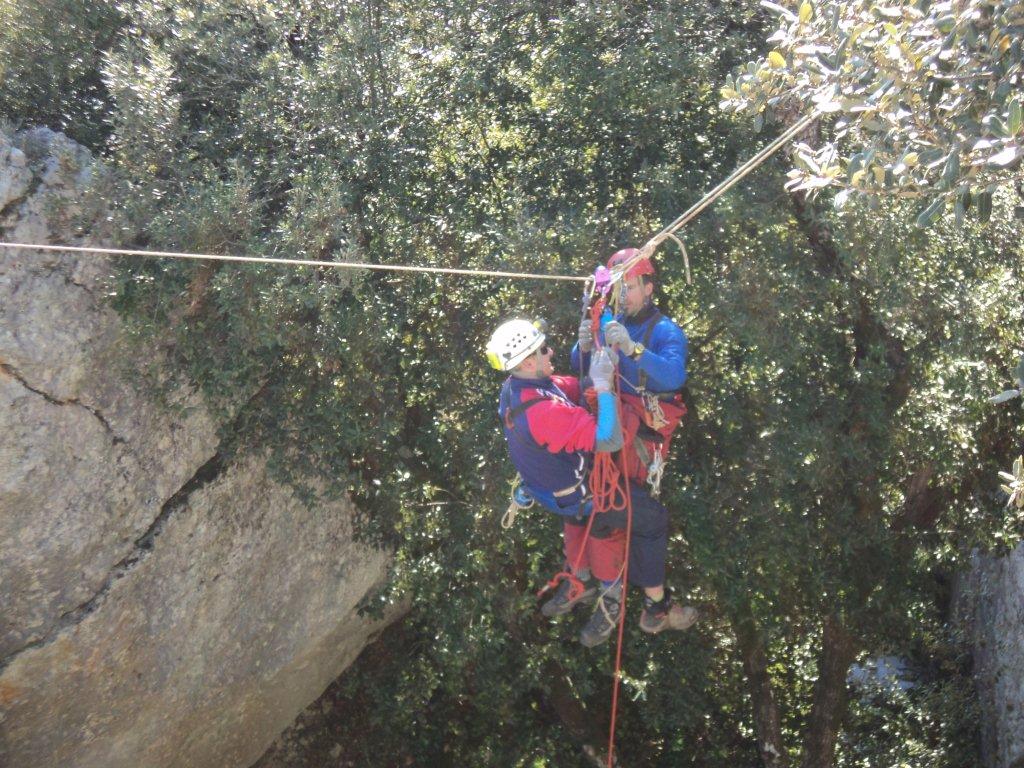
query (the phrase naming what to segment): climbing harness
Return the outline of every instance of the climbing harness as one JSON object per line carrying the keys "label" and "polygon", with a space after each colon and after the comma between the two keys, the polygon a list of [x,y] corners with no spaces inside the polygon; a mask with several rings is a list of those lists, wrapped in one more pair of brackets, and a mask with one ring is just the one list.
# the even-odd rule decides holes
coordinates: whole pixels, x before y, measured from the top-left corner
{"label": "climbing harness", "polygon": [[670,423],[665,416],[659,397],[654,393],[645,389],[640,391],[640,396],[642,401],[647,424],[655,431],[662,429]]}
{"label": "climbing harness", "polygon": [[[665,416],[661,403],[659,394],[651,392],[646,388],[649,377],[646,371],[638,366],[639,370],[637,386],[634,388],[641,399],[645,416],[645,421],[650,428],[657,431],[667,426],[670,422]],[[648,348],[656,326],[663,319],[663,315],[655,310],[646,327],[641,342],[644,349]]]}

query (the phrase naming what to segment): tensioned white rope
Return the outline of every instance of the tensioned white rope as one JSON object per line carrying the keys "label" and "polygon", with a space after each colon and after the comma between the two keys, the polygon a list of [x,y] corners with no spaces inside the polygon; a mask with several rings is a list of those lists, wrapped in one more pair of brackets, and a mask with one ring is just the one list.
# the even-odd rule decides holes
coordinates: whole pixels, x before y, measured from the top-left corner
{"label": "tensioned white rope", "polygon": [[418,266],[276,258],[270,257],[241,256],[163,251],[156,251],[78,246],[67,246],[0,242],[0,247],[12,249],[28,249],[78,253],[92,253],[116,256],[139,256],[157,258],[174,258],[178,259],[284,265],[377,270],[405,272],[432,273],[501,278],[573,281],[588,281],[590,277],[481,270]]}
{"label": "tensioned white rope", "polygon": [[[60,252],[91,253],[115,256],[133,256],[211,261],[377,270],[386,271],[443,274],[514,279],[526,279],[586,282],[592,280],[591,276],[579,276],[435,267],[260,257],[145,250],[0,242],[0,247],[11,249],[27,249]],[[689,283],[689,261],[684,244],[674,234],[697,216],[818,117],[816,110],[790,127],[742,165],[644,245],[636,256],[613,269],[612,281],[616,281],[641,259],[648,258],[659,245],[667,239],[673,239],[679,246],[683,254]]]}
{"label": "tensioned white rope", "polygon": [[738,168],[664,229],[649,240],[639,251],[637,255],[613,269],[613,282],[628,271],[636,262],[649,257],[665,239],[673,239],[681,249],[686,264],[687,278],[689,283],[689,262],[685,247],[674,233],[694,219],[722,195],[734,186],[796,135],[808,127],[819,115],[818,111],[814,110],[789,128]]}

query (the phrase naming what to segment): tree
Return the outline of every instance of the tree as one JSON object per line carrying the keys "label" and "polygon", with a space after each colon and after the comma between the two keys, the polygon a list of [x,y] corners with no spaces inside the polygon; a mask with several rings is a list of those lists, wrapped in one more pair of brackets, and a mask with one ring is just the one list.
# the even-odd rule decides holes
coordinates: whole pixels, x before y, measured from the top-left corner
{"label": "tree", "polygon": [[958,222],[973,204],[982,223],[991,215],[992,195],[998,187],[1022,182],[1020,166],[1024,151],[1022,108],[1024,102],[1023,7],[1014,0],[955,0],[951,2],[815,2],[803,0],[791,10],[769,3],[780,15],[780,27],[769,40],[775,47],[763,58],[736,70],[722,89],[723,108],[756,116],[817,109],[826,115],[829,140],[817,147],[802,146],[796,154],[789,187],[797,191],[839,187],[836,203],[841,205],[852,194],[921,199],[917,224],[931,225],[952,200]]}
{"label": "tree", "polygon": [[[972,748],[968,682],[958,675],[932,575],[950,569],[960,542],[1018,535],[991,480],[1014,426],[986,404],[1020,323],[1018,229],[1001,215],[987,228],[907,230],[902,202],[879,214],[855,198],[837,214],[778,193],[783,175],[771,164],[728,195],[685,235],[698,264],[692,288],[670,257],[659,251],[664,309],[684,322],[693,343],[691,413],[663,491],[680,527],[671,549],[671,578],[700,603],[707,618],[685,638],[627,636],[619,744],[630,765],[782,765],[912,761],[926,752],[935,766],[967,765]],[[757,139],[749,128],[720,114],[715,82],[760,51],[767,21],[755,4],[632,4],[317,2],[208,2],[198,7],[148,0],[125,7],[125,35],[112,41],[96,66],[105,87],[106,158],[120,181],[110,197],[125,244],[347,260],[585,273],[618,245],[641,242],[746,157]],[[374,706],[336,736],[366,765],[399,763],[411,755],[436,765],[572,765],[606,727],[611,670],[603,655],[584,655],[570,641],[574,628],[534,620],[532,591],[557,569],[555,522],[530,514],[510,537],[498,529],[510,472],[493,415],[497,386],[478,351],[494,325],[510,311],[546,315],[564,364],[578,318],[578,297],[559,286],[317,270],[209,267],[148,261],[123,264],[115,279],[115,305],[138,334],[157,336],[216,404],[250,403],[227,443],[271,448],[280,475],[302,486],[292,467],[309,467],[356,501],[364,517],[359,531],[395,549],[394,589],[411,598],[416,609],[391,648],[395,665],[349,681]],[[904,652],[923,670],[917,693],[865,702],[845,685],[848,661],[883,650]],[[874,736],[883,722],[895,729],[890,741]]]}
{"label": "tree", "polygon": [[109,102],[101,73],[102,53],[115,44],[123,19],[116,3],[104,1],[92,3],[45,0],[0,0],[0,112],[0,116],[28,123],[43,124],[62,131],[93,149],[102,145],[108,133],[104,120]]}

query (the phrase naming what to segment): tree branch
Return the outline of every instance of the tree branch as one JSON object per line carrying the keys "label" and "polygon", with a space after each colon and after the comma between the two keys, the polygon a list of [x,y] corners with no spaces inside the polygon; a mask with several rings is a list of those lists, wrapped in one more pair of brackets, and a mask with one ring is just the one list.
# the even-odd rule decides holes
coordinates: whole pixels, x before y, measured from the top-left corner
{"label": "tree branch", "polygon": [[838,615],[830,615],[825,621],[822,639],[822,649],[819,658],[819,675],[815,684],[813,702],[802,754],[801,768],[829,768],[833,765],[838,734],[847,705],[847,674],[857,652],[857,644],[852,634],[848,632]]}
{"label": "tree branch", "polygon": [[749,604],[745,604],[732,620],[753,705],[753,712],[758,749],[765,768],[786,768],[789,764],[789,759],[782,736],[779,711],[768,673],[768,660],[763,636],[755,622]]}

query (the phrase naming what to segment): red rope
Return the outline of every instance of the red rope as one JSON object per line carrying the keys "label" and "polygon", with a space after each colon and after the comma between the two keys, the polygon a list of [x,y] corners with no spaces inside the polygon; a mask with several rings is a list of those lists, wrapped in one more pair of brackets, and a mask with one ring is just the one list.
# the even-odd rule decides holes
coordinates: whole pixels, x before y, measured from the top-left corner
{"label": "red rope", "polygon": [[[614,762],[618,699],[621,676],[621,661],[627,601],[629,564],[632,521],[632,501],[625,454],[625,450],[620,450],[618,468],[610,452],[595,453],[594,464],[591,474],[594,512],[590,515],[592,524],[595,513],[613,510],[626,509],[626,525],[625,548],[622,578],[621,601],[612,694],[607,763],[608,768],[613,768]],[[600,349],[600,322],[606,299],[602,296],[591,308],[591,321],[595,348]],[[615,376],[615,387],[617,417],[621,430],[623,423],[620,376]],[[589,530],[589,524],[584,539],[584,547]]]}
{"label": "red rope", "polygon": [[[581,561],[596,515],[611,510],[626,510],[626,525],[625,548],[622,576],[621,603],[616,652],[609,734],[607,766],[613,768],[619,687],[621,676],[621,660],[625,621],[632,520],[631,492],[624,449],[619,451],[619,467],[610,452],[596,452],[590,478],[590,484],[593,497],[593,506],[580,547],[570,571],[558,572],[538,593],[538,598],[550,589],[556,588],[563,579],[570,579],[570,595],[582,593],[583,585],[575,574]],[[602,297],[591,307],[591,319],[595,348],[600,349],[600,322],[606,299]],[[615,389],[617,416],[621,428],[623,421],[620,386],[620,376],[615,376]]]}
{"label": "red rope", "polygon": [[[624,484],[625,488],[626,530],[622,583],[621,604],[616,651],[609,733],[608,755],[607,768],[613,768],[614,764],[615,737],[619,686],[621,677],[621,661],[627,600],[630,552],[632,517],[631,487],[628,479],[625,454],[624,450],[619,451],[621,477],[625,479]],[[618,378],[615,379],[617,416],[621,427],[622,421],[622,410]]]}
{"label": "red rope", "polygon": [[[625,509],[627,505],[628,480],[622,482],[626,475],[616,465],[611,453],[601,452],[595,454],[590,477],[590,482],[595,512],[615,511]],[[605,304],[605,298],[601,297],[591,308],[591,322],[595,348],[600,350],[600,323]],[[619,389],[618,376],[615,385],[619,422],[621,427],[621,408],[618,404]]]}

